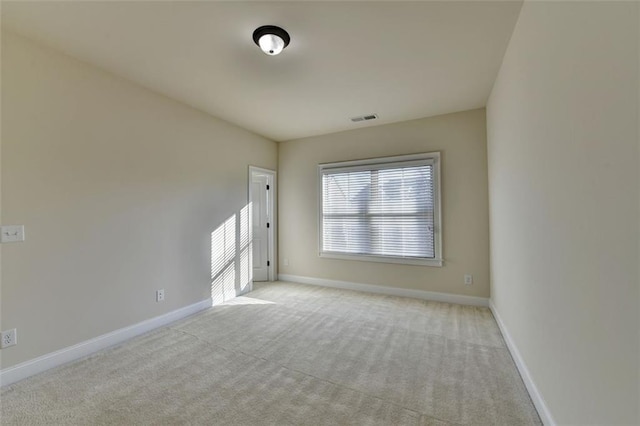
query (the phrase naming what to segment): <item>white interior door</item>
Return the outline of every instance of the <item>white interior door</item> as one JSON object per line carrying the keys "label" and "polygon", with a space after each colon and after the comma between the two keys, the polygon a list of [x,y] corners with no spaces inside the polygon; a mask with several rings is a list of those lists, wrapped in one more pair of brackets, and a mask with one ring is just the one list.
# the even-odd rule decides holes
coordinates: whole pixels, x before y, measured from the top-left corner
{"label": "white interior door", "polygon": [[269,251],[268,230],[270,225],[269,220],[269,192],[268,188],[270,176],[252,173],[251,178],[252,219],[253,233],[253,281],[267,281],[269,278]]}

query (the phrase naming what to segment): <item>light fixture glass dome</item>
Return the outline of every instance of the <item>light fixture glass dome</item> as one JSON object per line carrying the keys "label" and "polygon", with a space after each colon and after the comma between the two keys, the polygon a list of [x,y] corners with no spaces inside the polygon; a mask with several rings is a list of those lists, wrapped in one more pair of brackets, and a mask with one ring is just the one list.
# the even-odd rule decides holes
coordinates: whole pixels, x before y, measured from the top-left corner
{"label": "light fixture glass dome", "polygon": [[263,52],[269,55],[276,55],[282,52],[285,46],[284,40],[278,36],[274,34],[265,34],[260,37],[258,43],[260,47]]}
{"label": "light fixture glass dome", "polygon": [[253,40],[265,54],[272,56],[277,55],[290,43],[290,35],[283,29],[279,27],[271,25],[266,25],[256,29],[253,34]]}

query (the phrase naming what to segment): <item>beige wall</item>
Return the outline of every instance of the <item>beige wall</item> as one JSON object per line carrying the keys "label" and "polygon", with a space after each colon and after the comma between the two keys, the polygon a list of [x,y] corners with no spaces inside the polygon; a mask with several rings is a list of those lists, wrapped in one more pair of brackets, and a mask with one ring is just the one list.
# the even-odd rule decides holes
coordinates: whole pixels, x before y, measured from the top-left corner
{"label": "beige wall", "polygon": [[[488,211],[485,113],[484,108],[470,111],[284,142],[279,144],[279,180],[280,184],[279,223],[279,273],[368,284],[485,297],[489,297],[488,249]],[[442,214],[444,267],[435,267],[391,264],[321,258],[318,256],[317,167],[319,163],[426,152],[440,151],[442,155]],[[474,284],[466,287],[463,280],[464,273],[474,274]],[[284,265],[284,258],[289,259],[289,266]]]}
{"label": "beige wall", "polygon": [[522,11],[488,104],[487,111],[491,233],[491,297],[555,421],[560,424],[638,424],[639,347],[638,204],[639,183],[638,128],[638,4],[606,2],[526,2]]}
{"label": "beige wall", "polygon": [[[248,164],[274,169],[278,166],[276,144],[114,76],[13,35],[2,34],[2,215],[4,224],[25,224],[26,242],[4,245],[2,263],[2,329],[18,328],[18,345],[2,351],[3,368],[208,298],[211,291],[211,232],[230,216],[240,211],[247,201]],[[166,302],[155,303],[155,290],[165,288]]]}
{"label": "beige wall", "polygon": [[[1,154],[2,152],[2,119],[1,121],[2,113],[2,103],[0,98],[0,223],[1,225],[2,223],[2,166],[1,168],[2,162]],[[0,244],[0,330],[4,331],[2,320],[2,253],[2,244]],[[1,66],[2,62],[0,54],[0,97],[2,92],[2,81],[1,77],[2,73]],[[2,350],[0,350],[0,370],[2,365]],[[0,50],[1,48],[2,36],[0,32]],[[1,12],[1,4],[0,6],[0,14]]]}

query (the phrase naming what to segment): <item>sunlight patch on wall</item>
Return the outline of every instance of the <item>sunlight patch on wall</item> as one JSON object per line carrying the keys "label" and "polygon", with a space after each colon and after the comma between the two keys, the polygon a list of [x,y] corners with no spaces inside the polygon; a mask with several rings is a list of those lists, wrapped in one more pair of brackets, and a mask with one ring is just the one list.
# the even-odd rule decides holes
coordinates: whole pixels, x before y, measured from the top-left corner
{"label": "sunlight patch on wall", "polygon": [[238,214],[233,214],[211,233],[211,296],[214,305],[230,300],[239,295],[251,290],[253,266],[252,257],[252,243],[251,202],[240,210]]}
{"label": "sunlight patch on wall", "polygon": [[211,235],[211,278],[215,279],[220,273],[235,258],[236,234],[236,215],[234,214],[215,230]]}
{"label": "sunlight patch on wall", "polygon": [[250,203],[242,209],[240,213],[240,247],[241,251],[240,260],[240,292],[243,293],[249,290],[249,285],[252,281],[253,264],[252,237],[252,204]]}

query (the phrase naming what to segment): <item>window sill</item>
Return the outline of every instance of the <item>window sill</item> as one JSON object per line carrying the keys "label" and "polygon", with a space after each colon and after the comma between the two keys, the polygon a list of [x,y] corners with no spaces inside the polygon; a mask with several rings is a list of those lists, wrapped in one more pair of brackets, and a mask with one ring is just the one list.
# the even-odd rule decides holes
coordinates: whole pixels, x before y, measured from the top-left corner
{"label": "window sill", "polygon": [[424,266],[439,267],[443,266],[443,259],[425,259],[407,258],[384,256],[353,255],[348,254],[325,252],[320,252],[318,257],[345,260],[350,260],[371,262],[400,264]]}

